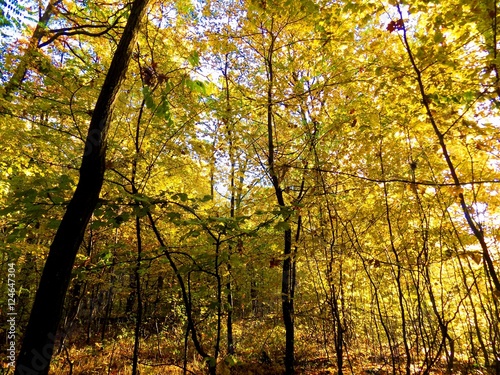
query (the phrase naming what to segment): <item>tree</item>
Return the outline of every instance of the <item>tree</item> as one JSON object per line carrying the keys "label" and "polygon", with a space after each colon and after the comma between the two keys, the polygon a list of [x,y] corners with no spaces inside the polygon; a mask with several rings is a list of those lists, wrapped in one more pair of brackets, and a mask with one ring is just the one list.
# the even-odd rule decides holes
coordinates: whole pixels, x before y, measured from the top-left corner
{"label": "tree", "polygon": [[131,12],[118,47],[114,55],[100,94],[95,106],[86,141],[86,145],[80,169],[80,177],[77,187],[59,227],[51,247],[44,269],[16,365],[16,374],[47,374],[54,347],[55,337],[60,321],[66,292],[70,282],[71,273],[77,252],[83,239],[86,228],[98,200],[105,172],[106,143],[107,133],[112,116],[115,99],[127,69],[138,32],[141,19],[146,10],[147,1],[136,0],[131,7]]}

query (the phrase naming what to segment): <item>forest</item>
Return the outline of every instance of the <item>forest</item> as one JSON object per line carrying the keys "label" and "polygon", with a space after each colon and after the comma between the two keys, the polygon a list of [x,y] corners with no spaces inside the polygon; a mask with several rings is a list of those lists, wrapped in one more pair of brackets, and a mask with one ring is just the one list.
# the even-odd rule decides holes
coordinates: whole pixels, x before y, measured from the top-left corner
{"label": "forest", "polygon": [[0,341],[2,374],[29,375],[207,374],[414,375],[500,375],[500,41],[500,4],[495,0],[0,0]]}

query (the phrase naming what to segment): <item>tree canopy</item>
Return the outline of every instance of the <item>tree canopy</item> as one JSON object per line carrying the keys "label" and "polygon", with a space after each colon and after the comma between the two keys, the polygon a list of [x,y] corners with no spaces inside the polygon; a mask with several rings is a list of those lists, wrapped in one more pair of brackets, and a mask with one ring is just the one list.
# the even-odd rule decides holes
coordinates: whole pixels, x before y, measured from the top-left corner
{"label": "tree canopy", "polygon": [[[499,6],[495,0],[370,1],[280,0],[75,1],[51,0],[44,2],[0,0],[0,135],[0,214],[2,343],[10,343],[8,306],[15,306],[15,351],[22,361],[21,343],[52,334],[51,373],[163,374],[167,373],[254,374],[500,374],[500,145]],[[36,324],[37,303],[55,324],[43,334],[23,334]],[[44,291],[44,275],[68,274]],[[14,295],[6,275],[14,264],[16,271]],[[40,370],[17,370],[16,374],[38,374]],[[69,227],[65,221],[72,211],[76,215]],[[90,191],[95,197],[73,202]],[[60,310],[48,299],[60,299]],[[13,371],[11,360],[3,366]]]}

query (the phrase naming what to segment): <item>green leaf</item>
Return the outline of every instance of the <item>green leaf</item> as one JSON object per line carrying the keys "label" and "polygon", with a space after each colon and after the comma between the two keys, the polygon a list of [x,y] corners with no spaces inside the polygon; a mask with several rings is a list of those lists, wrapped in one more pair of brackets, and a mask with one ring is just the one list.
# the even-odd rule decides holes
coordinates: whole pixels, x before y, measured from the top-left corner
{"label": "green leaf", "polygon": [[287,222],[281,221],[276,224],[274,228],[277,230],[282,231],[290,230],[290,226],[289,222]]}
{"label": "green leaf", "polygon": [[434,42],[439,43],[443,42],[444,41],[444,37],[442,33],[443,32],[437,31],[434,35]]}
{"label": "green leaf", "polygon": [[56,229],[58,228],[60,224],[60,220],[59,219],[55,219],[51,218],[47,224],[47,228],[52,229]]}
{"label": "green leaf", "polygon": [[64,198],[60,197],[61,196],[53,195],[55,196],[51,196],[51,199],[54,204],[58,205],[63,203],[64,202]]}
{"label": "green leaf", "polygon": [[162,98],[162,100],[157,108],[156,114],[160,117],[166,119],[166,120],[170,120],[171,116],[168,101],[167,102],[166,98]]}
{"label": "green leaf", "polygon": [[15,206],[17,205],[12,205],[5,207],[1,209],[0,210],[0,216],[4,216],[17,211],[20,208]]}
{"label": "green leaf", "polygon": [[187,234],[192,237],[196,237],[200,236],[200,232],[196,230],[192,230],[194,231],[191,231]]}
{"label": "green leaf", "polygon": [[166,215],[170,220],[176,220],[181,218],[181,214],[177,212],[167,212]]}
{"label": "green leaf", "polygon": [[192,91],[198,93],[205,95],[206,95],[206,88],[205,83],[199,80],[191,80],[190,78],[186,78],[184,82],[186,86],[187,87]]}
{"label": "green leaf", "polygon": [[146,86],[142,88],[142,91],[144,98],[145,103],[147,108],[151,110],[154,110],[155,106],[150,88],[147,86]]}
{"label": "green leaf", "polygon": [[185,193],[177,193],[172,196],[172,199],[176,200],[180,200],[179,199],[183,202],[186,202],[188,199],[188,195]]}
{"label": "green leaf", "polygon": [[214,198],[210,195],[205,195],[200,199],[202,203],[203,202],[206,202],[211,200]]}
{"label": "green leaf", "polygon": [[214,357],[208,357],[206,358],[205,359],[205,363],[206,361],[209,366],[210,367],[215,367],[216,363],[216,361]]}
{"label": "green leaf", "polygon": [[72,187],[73,183],[72,179],[67,175],[64,174],[59,177],[59,187],[62,189],[68,189]]}
{"label": "green leaf", "polygon": [[100,220],[93,220],[90,225],[90,228],[94,230],[103,227],[107,226],[107,222]]}
{"label": "green leaf", "polygon": [[228,366],[229,367],[235,366],[238,362],[236,358],[232,355],[228,355],[225,359],[224,361]]}
{"label": "green leaf", "polygon": [[198,66],[200,61],[198,52],[195,50],[191,52],[191,53],[187,58],[190,64],[194,67]]}
{"label": "green leaf", "polygon": [[144,203],[150,205],[151,203],[150,198],[142,194],[135,194],[134,196],[134,200],[138,202]]}

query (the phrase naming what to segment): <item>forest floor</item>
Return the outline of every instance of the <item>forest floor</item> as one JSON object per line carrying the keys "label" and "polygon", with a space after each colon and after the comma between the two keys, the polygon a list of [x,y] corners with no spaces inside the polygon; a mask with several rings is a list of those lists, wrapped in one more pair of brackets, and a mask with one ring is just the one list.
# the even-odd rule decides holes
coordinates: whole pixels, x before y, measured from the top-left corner
{"label": "forest floor", "polygon": [[[132,368],[132,347],[128,345],[121,345],[116,342],[106,347],[96,344],[96,345],[77,348],[64,349],[54,357],[49,375],[130,375]],[[218,374],[223,375],[283,375],[284,367],[281,360],[267,358],[263,362],[262,354],[244,358],[236,357],[236,362],[230,366],[222,359],[218,366]],[[140,375],[179,375],[184,374],[181,360],[171,358],[167,353],[163,358],[159,358],[157,353],[146,353],[142,352],[138,367]],[[360,361],[355,358],[343,365],[343,373],[347,375],[389,375],[406,373],[402,367],[394,371],[392,366],[388,363],[371,363],[364,358]],[[296,373],[307,375],[332,375],[337,374],[337,365],[334,358],[330,359],[319,357],[315,358],[311,355],[310,359],[297,360]],[[497,375],[494,371],[490,371],[471,364],[457,363],[450,374],[457,375]],[[191,374],[201,375],[206,373],[203,363],[197,356],[191,356],[187,366],[186,374]],[[449,374],[444,366],[435,365],[428,375],[442,375]],[[425,369],[412,365],[411,374],[424,374]]]}
{"label": "forest floor", "polygon": [[[81,350],[69,350],[54,356],[49,375],[129,375],[132,369],[130,357],[124,355],[119,349],[112,353],[107,353],[103,350],[96,354],[93,349],[88,348]],[[223,375],[281,375],[285,372],[283,365],[279,363],[264,364],[258,361],[238,362],[229,368],[223,361],[218,367],[218,374]],[[296,374],[313,375],[334,375],[338,374],[335,363],[325,358],[318,358],[306,361],[299,362],[296,367]],[[343,367],[343,373],[347,375],[381,375],[404,374],[404,369],[399,369],[394,373],[391,366],[382,364],[351,364]],[[139,375],[179,375],[184,374],[182,367],[167,360],[163,362],[155,362],[139,361]],[[496,375],[495,371],[490,371],[466,364],[457,364],[451,374],[456,375]],[[201,362],[194,360],[188,364],[186,374],[195,375],[207,374]],[[432,375],[447,375],[446,369],[437,366],[427,374]],[[8,375],[13,373],[12,369],[4,366],[0,370],[0,374]],[[422,369],[413,365],[411,374],[423,374]]]}
{"label": "forest floor", "polygon": [[[132,364],[134,341],[133,334],[125,328],[115,329],[115,336],[104,340],[95,336],[88,343],[84,330],[73,332],[77,339],[63,346],[57,345],[53,356],[49,375],[130,375],[132,371]],[[219,375],[280,375],[284,374],[283,351],[279,338],[280,332],[272,327],[252,327],[236,325],[240,344],[235,355],[231,356],[219,355],[217,370]],[[138,365],[138,375],[157,375],[206,374],[206,367],[201,358],[190,348],[184,360],[183,343],[168,338],[182,337],[172,331],[164,331],[158,335],[145,332],[147,339],[141,340],[141,344]],[[296,343],[296,374],[313,375],[334,375],[338,374],[335,354],[311,338],[308,333],[299,337]],[[345,375],[405,375],[404,361],[392,361],[390,356],[374,355],[369,354],[369,348],[353,348],[345,355],[342,368]],[[486,369],[472,363],[461,362],[456,358],[452,372],[447,372],[445,361],[435,363],[429,371],[421,365],[412,364],[410,375],[500,375],[499,370]],[[6,363],[1,363],[0,375],[9,375],[13,373],[12,368],[8,368]],[[182,371],[186,360],[186,372]],[[252,332],[251,336],[242,332]],[[399,367],[394,369],[393,362]]]}

